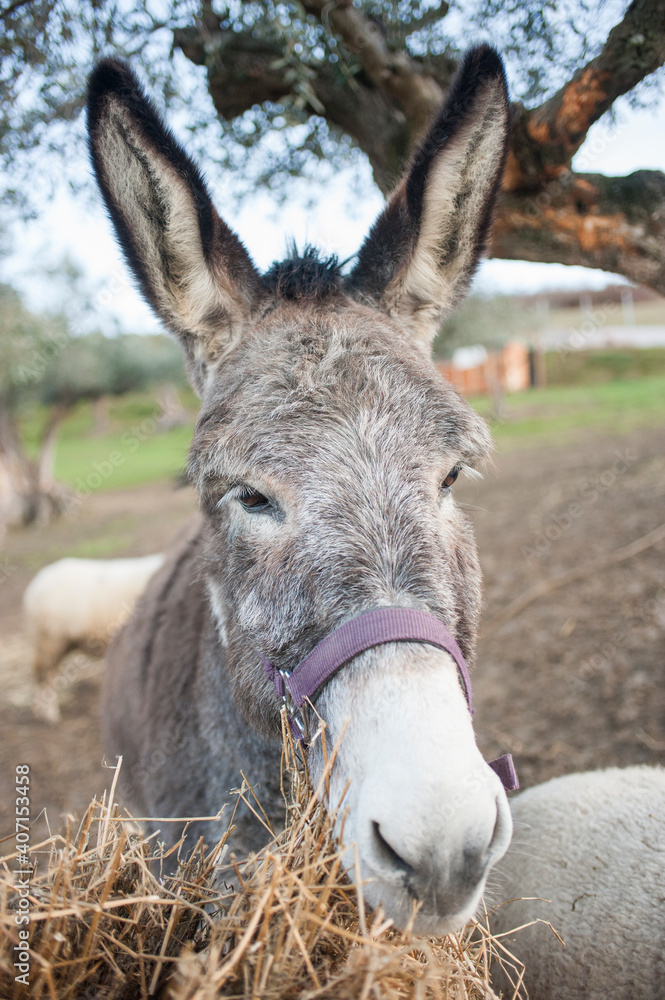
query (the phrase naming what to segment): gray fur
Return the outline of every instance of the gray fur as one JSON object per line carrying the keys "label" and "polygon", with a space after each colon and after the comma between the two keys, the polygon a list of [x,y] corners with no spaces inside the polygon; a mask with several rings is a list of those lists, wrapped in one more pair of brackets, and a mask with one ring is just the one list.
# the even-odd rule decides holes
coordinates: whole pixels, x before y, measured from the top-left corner
{"label": "gray fur", "polygon": [[[275,825],[283,818],[279,793],[280,705],[259,658],[290,670],[336,626],[369,608],[401,604],[427,610],[448,624],[469,662],[473,662],[481,595],[479,566],[472,531],[444,481],[453,469],[476,466],[491,449],[487,425],[437,372],[423,347],[428,337],[406,315],[437,316],[459,292],[446,277],[418,284],[418,295],[440,296],[442,301],[414,304],[411,264],[454,268],[455,247],[446,236],[447,256],[432,243],[433,225],[442,215],[436,196],[446,172],[462,169],[481,220],[459,247],[459,270],[468,277],[476,261],[501,167],[506,124],[505,84],[497,55],[483,49],[478,59],[468,59],[449,111],[444,110],[409,174],[410,250],[403,258],[404,282],[394,268],[383,275],[389,294],[383,300],[370,279],[373,235],[363,247],[363,265],[346,282],[335,265],[311,254],[274,266],[259,287],[236,236],[226,259],[220,250],[227,230],[209,204],[199,175],[147,105],[127,66],[103,63],[91,82],[90,123],[94,164],[120,238],[147,296],[183,342],[203,401],[190,452],[190,475],[201,500],[202,517],[179,542],[110,653],[103,697],[104,737],[109,756],[123,755],[125,790],[143,814],[159,816],[212,815],[229,802],[242,770],[254,784]],[[422,928],[456,928],[474,910],[488,869],[508,844],[510,820],[502,788],[477,751],[456,672],[447,653],[397,644],[369,651],[338,673],[316,703],[334,741],[352,716],[332,785],[341,787],[351,778],[352,819],[376,873],[375,883],[394,895],[396,920],[407,922],[413,897],[423,901]],[[426,764],[428,796],[406,810],[424,809],[430,818],[412,835],[389,804],[391,775],[381,779],[397,738],[408,745],[395,764],[406,800],[415,787],[403,765],[411,752]],[[473,170],[460,144],[487,119],[488,105],[495,108],[492,138]],[[238,814],[234,845],[241,850],[257,847],[267,834],[247,809]],[[387,871],[384,828],[404,842],[397,870]],[[226,824],[206,820],[189,831],[213,843]],[[248,488],[268,498],[270,507],[251,511],[240,500]],[[160,203],[147,224],[138,207],[146,191]],[[458,187],[447,200],[455,217],[440,222],[447,234],[460,214]],[[210,317],[217,287],[224,304],[217,335]],[[181,835],[178,824],[167,824],[161,832],[169,844]],[[130,162],[118,134],[119,122],[132,139]],[[392,219],[382,229],[377,254],[383,260]],[[353,718],[353,706],[366,699],[363,718]],[[321,771],[320,749],[313,748],[312,768]],[[441,759],[427,759],[428,739]],[[156,228],[150,252],[141,248]],[[383,722],[392,720],[395,740]]]}
{"label": "gray fur", "polygon": [[[443,619],[454,632],[469,662],[473,662],[482,584],[474,540],[465,517],[450,494],[438,498],[438,484],[459,461],[472,466],[487,454],[490,442],[485,424],[388,321],[349,302],[343,311],[309,310],[306,334],[293,331],[302,321],[298,307],[283,305],[264,320],[225,363],[224,375],[204,400],[191,449],[191,471],[206,514],[149,586],[141,607],[110,653],[104,697],[105,743],[112,755],[123,753],[136,800],[146,815],[215,814],[244,769],[269,795],[279,772],[279,703],[256,652],[290,670],[337,624],[370,607],[404,604],[425,608]],[[298,523],[274,542],[261,531],[241,538],[231,503],[222,501],[228,487],[239,480],[291,500]],[[162,767],[143,769],[167,732],[200,733]],[[209,599],[210,586],[223,597],[226,649],[215,626]],[[248,818],[247,844],[254,844],[262,831]],[[186,796],[174,777],[175,768],[186,776]],[[220,831],[207,829],[208,840]]]}

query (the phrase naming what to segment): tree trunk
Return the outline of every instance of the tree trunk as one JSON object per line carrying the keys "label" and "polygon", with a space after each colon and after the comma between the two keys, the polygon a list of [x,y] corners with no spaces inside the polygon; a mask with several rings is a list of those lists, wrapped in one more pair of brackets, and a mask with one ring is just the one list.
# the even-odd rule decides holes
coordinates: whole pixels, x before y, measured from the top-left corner
{"label": "tree trunk", "polygon": [[68,407],[58,404],[52,408],[41,438],[39,454],[33,462],[23,447],[14,413],[6,407],[0,407],[0,538],[8,527],[20,524],[45,523],[53,516],[61,513],[67,505],[68,490],[54,480],[53,470],[58,433],[62,422],[69,411]]}
{"label": "tree trunk", "polygon": [[30,462],[21,445],[17,427],[12,413],[0,405],[0,539],[4,535],[6,528],[11,525],[26,522],[29,518],[29,498],[31,490],[31,477]]}
{"label": "tree trunk", "polygon": [[93,419],[94,423],[92,433],[93,437],[100,437],[106,435],[109,431],[110,427],[109,408],[109,396],[99,396],[92,400]]}
{"label": "tree trunk", "polygon": [[181,402],[177,388],[173,383],[164,383],[159,386],[157,393],[157,400],[160,410],[160,414],[157,421],[157,429],[161,432],[166,432],[172,429],[186,425],[188,421],[188,414]]}
{"label": "tree trunk", "polygon": [[62,423],[71,411],[71,406],[61,403],[53,405],[41,436],[39,454],[33,465],[33,478],[38,491],[49,495],[55,491],[62,492],[62,487],[56,484],[54,477],[54,468],[57,444]]}

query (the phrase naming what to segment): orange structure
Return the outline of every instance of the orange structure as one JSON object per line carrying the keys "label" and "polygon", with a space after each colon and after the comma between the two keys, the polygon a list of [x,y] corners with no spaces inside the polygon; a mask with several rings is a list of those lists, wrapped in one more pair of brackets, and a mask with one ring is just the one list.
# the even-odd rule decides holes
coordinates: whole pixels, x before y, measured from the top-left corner
{"label": "orange structure", "polygon": [[460,367],[452,361],[440,362],[437,366],[440,372],[465,396],[494,395],[498,392],[518,392],[526,389],[531,385],[529,355],[528,348],[522,342],[510,341],[501,351],[488,353],[486,359],[479,364],[469,367]]}

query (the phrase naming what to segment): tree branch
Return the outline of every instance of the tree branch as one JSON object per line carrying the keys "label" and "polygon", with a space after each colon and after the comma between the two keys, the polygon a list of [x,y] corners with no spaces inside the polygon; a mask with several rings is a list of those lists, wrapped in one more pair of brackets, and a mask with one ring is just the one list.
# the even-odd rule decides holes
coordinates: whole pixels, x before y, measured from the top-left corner
{"label": "tree branch", "polygon": [[495,218],[491,255],[501,258],[583,265],[621,274],[639,284],[646,284],[665,295],[665,174],[657,171],[640,170],[626,177],[609,177],[604,175],[567,173],[537,192],[503,191]]}
{"label": "tree branch", "polygon": [[211,95],[218,114],[229,121],[250,109],[253,105],[268,102],[276,103],[289,92],[290,86],[286,79],[283,47],[273,40],[255,37],[250,33],[219,29],[215,31],[200,26],[173,30],[174,48],[180,48],[189,61],[207,68]]}
{"label": "tree branch", "polygon": [[[213,33],[196,27],[174,31],[174,42],[193,63],[207,67],[209,88],[217,113],[227,121],[264,102],[282,103],[287,99],[295,97],[293,68],[284,57],[284,49],[277,40],[259,39],[246,32],[219,30]],[[376,182],[384,193],[390,191],[397,180],[410,147],[411,127],[405,115],[380,91],[355,76],[353,88],[349,85],[338,65],[322,61],[312,70],[309,63],[307,82],[329,122],[354,139],[370,160]]]}
{"label": "tree branch", "polygon": [[33,2],[33,0],[15,0],[5,8],[0,11],[0,20],[4,20],[12,15],[22,7],[27,5]]}
{"label": "tree branch", "polygon": [[633,0],[622,21],[611,30],[600,54],[577,72],[555,95],[539,107],[528,112],[519,105],[514,128],[520,142],[513,144],[513,159],[508,172],[511,188],[533,186],[534,181],[556,177],[570,166],[572,158],[583,143],[589,129],[613,104],[616,99],[630,91],[647,76],[662,66],[665,61],[665,0]]}
{"label": "tree branch", "polygon": [[[643,170],[623,179],[571,173],[570,162],[590,126],[623,94],[665,62],[665,0],[633,0],[622,22],[611,30],[599,56],[582,69],[551,99],[532,111],[514,103],[509,155],[495,225],[492,254],[502,258],[578,264],[613,271],[665,293],[665,174]],[[218,15],[207,16],[204,24],[174,33],[174,43],[192,61],[208,68],[209,86],[217,112],[228,120],[265,101],[280,103],[297,95],[296,80],[304,73],[314,106],[332,125],[352,137],[369,158],[377,184],[385,194],[392,189],[415,142],[441,104],[456,63],[448,56],[432,56],[419,60],[391,49],[381,27],[349,1],[304,0],[303,6],[339,39],[340,62],[286,59],[283,40],[254,37],[249,31],[222,30]],[[350,75],[343,62],[346,53],[362,68]]]}
{"label": "tree branch", "polygon": [[[357,56],[367,77],[375,87],[397,103],[410,122],[413,141],[425,132],[430,121],[441,105],[444,97],[444,92],[432,75],[424,70],[423,65],[403,51],[392,51],[380,26],[347,0],[332,3],[325,0],[304,0],[303,5],[305,9],[321,18],[325,28],[328,20],[331,29],[339,35],[348,51]],[[443,2],[440,6],[442,18],[447,12],[449,5]]]}

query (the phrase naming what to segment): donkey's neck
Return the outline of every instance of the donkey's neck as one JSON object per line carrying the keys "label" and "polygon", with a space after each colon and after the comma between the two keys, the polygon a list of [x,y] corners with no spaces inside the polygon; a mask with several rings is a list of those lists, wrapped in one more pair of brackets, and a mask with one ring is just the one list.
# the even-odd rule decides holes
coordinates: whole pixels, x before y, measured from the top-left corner
{"label": "donkey's neck", "polygon": [[220,638],[208,597],[208,615],[198,666],[196,686],[196,703],[200,735],[207,750],[201,753],[201,762],[209,762],[206,775],[207,797],[210,804],[229,802],[230,808],[235,809],[235,833],[231,842],[242,851],[259,849],[269,837],[268,832],[256,817],[252,791],[247,791],[246,798],[253,806],[242,801],[238,804],[228,790],[240,788],[244,777],[255,793],[274,828],[279,830],[284,820],[284,804],[280,789],[280,771],[281,741],[264,739],[249,726],[234,700],[226,663],[227,654]]}
{"label": "donkey's neck", "polygon": [[[235,809],[232,849],[243,852],[259,848],[270,836],[246,803],[230,792],[241,787],[245,775],[273,824],[279,827],[284,818],[284,806],[280,791],[280,741],[262,738],[245,722],[233,699],[224,649],[210,604],[206,583],[207,541],[203,522],[190,525],[168,554],[162,570],[153,579],[133,618],[129,621],[109,660],[106,702],[115,718],[105,718],[106,729],[116,735],[107,739],[108,752],[124,756],[123,778],[127,794],[143,815],[214,816],[225,805],[221,822],[207,821],[190,825],[187,839],[192,845],[201,834],[210,845],[219,839]],[[175,844],[183,832],[179,825],[171,823],[160,827],[160,839]]]}

